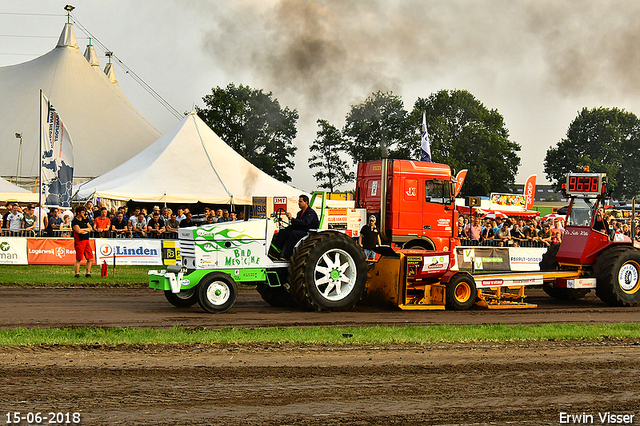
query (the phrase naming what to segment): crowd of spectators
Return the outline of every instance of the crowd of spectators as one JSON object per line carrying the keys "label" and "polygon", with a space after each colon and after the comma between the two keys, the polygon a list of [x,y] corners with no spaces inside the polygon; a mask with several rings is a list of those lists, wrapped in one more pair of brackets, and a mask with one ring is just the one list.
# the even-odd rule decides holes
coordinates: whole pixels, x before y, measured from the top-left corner
{"label": "crowd of spectators", "polygon": [[[561,243],[564,233],[564,220],[557,217],[544,220],[538,217],[525,219],[515,217],[488,219],[463,215],[459,217],[458,229],[461,245],[468,246],[526,247],[547,247],[551,245]],[[600,208],[596,217],[596,222],[601,218],[605,219],[601,225],[594,224],[594,229],[599,230],[604,233],[608,234],[610,240],[622,241],[627,239],[632,240],[630,219],[617,217],[613,212],[606,212]],[[634,239],[640,242],[640,226],[637,219]]]}
{"label": "crowd of spectators", "polygon": [[[176,239],[179,228],[239,220],[245,220],[244,210],[237,214],[226,209],[212,209],[204,206],[203,213],[194,218],[188,207],[178,208],[175,212],[169,207],[154,206],[150,213],[143,207],[135,207],[130,213],[127,206],[106,208],[103,202],[95,207],[91,201],[85,204],[88,218],[93,228],[91,238],[143,238]],[[45,208],[41,209],[30,204],[22,206],[18,203],[6,203],[7,212],[2,217],[0,236],[51,237],[72,237],[71,225],[74,215],[71,209]]]}

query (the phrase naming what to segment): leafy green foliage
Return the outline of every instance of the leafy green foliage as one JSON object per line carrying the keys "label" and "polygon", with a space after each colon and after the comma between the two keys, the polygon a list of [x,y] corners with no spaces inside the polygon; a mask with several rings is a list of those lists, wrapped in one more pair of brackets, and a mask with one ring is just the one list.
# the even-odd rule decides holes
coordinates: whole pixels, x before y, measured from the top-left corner
{"label": "leafy green foliage", "polygon": [[266,173],[283,182],[290,182],[291,178],[286,170],[294,167],[293,159],[297,148],[292,142],[297,133],[296,124],[299,117],[297,111],[286,107],[282,109],[277,99],[273,99],[271,92],[267,93],[241,85],[237,87],[232,83],[223,89],[219,87],[212,89],[212,93],[203,97],[206,107],[202,108],[196,107],[196,111],[201,119],[215,131],[222,139],[247,160]]}
{"label": "leafy green foliage", "polygon": [[318,169],[313,176],[317,180],[319,188],[324,188],[332,192],[338,187],[346,183],[355,179],[355,174],[349,170],[347,162],[340,158],[340,153],[344,152],[344,148],[345,142],[339,129],[332,125],[326,120],[318,119],[317,122],[321,129],[317,133],[317,137],[310,147],[312,155],[309,159],[309,167],[312,169]]}
{"label": "leafy green foliage", "polygon": [[421,133],[420,129],[422,122],[423,111],[426,111],[427,129],[430,136],[432,157],[434,162],[447,164],[457,171],[464,169],[469,171],[459,196],[488,194],[492,192],[500,192],[511,191],[521,161],[517,153],[521,148],[519,144],[509,140],[509,134],[501,114],[495,109],[489,110],[469,92],[464,90],[442,90],[431,95],[426,99],[418,98],[408,119],[413,133],[403,151],[410,153],[406,158],[419,158]]}
{"label": "leafy green foliage", "polygon": [[353,160],[354,164],[365,161],[381,159],[381,146],[386,145],[389,158],[406,158],[409,153],[406,148],[410,139],[411,133],[407,124],[407,113],[404,109],[403,103],[400,97],[390,92],[386,93],[378,91],[359,104],[352,106],[350,111],[347,115],[343,135],[346,139],[347,151]]}
{"label": "leafy green foliage", "polygon": [[566,180],[566,173],[583,171],[583,166],[589,166],[591,172],[606,173],[610,184],[614,185],[614,198],[632,197],[640,194],[640,181],[638,177],[640,170],[640,160],[637,155],[640,145],[640,121],[635,114],[616,108],[599,108],[591,109],[583,108],[569,126],[566,137],[559,141],[557,146],[547,150],[544,162],[544,169],[547,179],[553,182],[558,191]]}

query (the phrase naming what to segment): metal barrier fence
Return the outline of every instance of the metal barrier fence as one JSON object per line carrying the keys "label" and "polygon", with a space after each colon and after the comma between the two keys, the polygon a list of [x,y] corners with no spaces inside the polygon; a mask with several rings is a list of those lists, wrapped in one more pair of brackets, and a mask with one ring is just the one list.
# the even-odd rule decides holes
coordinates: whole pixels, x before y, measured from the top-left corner
{"label": "metal barrier fence", "polygon": [[494,240],[492,239],[482,240],[460,239],[460,246],[476,246],[499,247],[514,247],[516,242],[518,247],[537,248],[545,248],[550,247],[551,243],[541,241],[527,240]]}
{"label": "metal barrier fence", "polygon": [[[90,233],[90,238],[134,238],[157,239],[178,239],[178,232],[166,232],[159,234],[153,234],[146,232],[144,236],[131,231],[127,229],[124,233],[120,233],[113,231],[105,231],[99,232],[95,231]],[[20,230],[16,231],[6,228],[0,228],[0,236],[9,237],[23,237],[54,238],[73,238],[73,232],[70,230],[52,230],[52,234],[48,234],[43,231],[29,230],[30,231]]]}

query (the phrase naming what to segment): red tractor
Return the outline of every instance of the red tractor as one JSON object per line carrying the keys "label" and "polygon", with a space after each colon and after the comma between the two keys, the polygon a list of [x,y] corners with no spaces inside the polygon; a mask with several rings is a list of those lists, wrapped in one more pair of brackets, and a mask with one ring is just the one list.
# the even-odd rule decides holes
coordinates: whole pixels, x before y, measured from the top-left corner
{"label": "red tractor", "polygon": [[[541,271],[558,270],[577,270],[582,277],[596,278],[595,290],[598,297],[607,304],[614,306],[632,306],[640,304],[640,244],[627,236],[609,231],[608,227],[603,227],[598,211],[602,214],[605,199],[610,197],[611,189],[607,184],[606,175],[597,173],[569,173],[563,187],[564,195],[571,198],[567,213],[567,223],[561,244],[552,245],[543,256],[540,266]],[[578,299],[587,294],[591,289],[572,285],[578,280],[545,280],[544,289],[550,296],[560,299]],[[631,236],[635,235],[634,212],[633,210]]]}

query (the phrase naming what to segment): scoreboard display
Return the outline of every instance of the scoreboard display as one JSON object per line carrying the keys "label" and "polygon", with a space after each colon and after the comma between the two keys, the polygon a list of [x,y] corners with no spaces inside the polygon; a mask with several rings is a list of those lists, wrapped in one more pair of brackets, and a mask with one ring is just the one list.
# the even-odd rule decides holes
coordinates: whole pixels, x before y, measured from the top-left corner
{"label": "scoreboard display", "polygon": [[569,196],[574,195],[591,195],[595,196],[605,191],[606,187],[606,174],[600,173],[567,173],[566,192]]}

